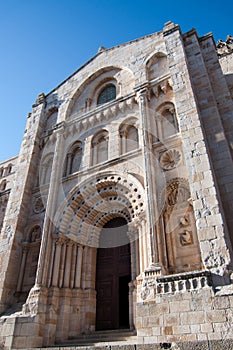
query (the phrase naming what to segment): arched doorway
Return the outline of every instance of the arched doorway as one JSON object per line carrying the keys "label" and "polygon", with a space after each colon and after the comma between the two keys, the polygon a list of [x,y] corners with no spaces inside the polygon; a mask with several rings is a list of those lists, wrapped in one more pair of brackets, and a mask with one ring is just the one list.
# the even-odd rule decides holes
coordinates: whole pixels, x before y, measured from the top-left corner
{"label": "arched doorway", "polygon": [[99,247],[97,250],[96,285],[97,296],[96,311],[96,330],[101,330],[125,328],[129,328],[129,289],[128,285],[131,280],[131,267],[130,244],[127,235],[128,229],[127,222],[124,218],[118,217],[110,220],[105,224],[101,232],[99,242]]}

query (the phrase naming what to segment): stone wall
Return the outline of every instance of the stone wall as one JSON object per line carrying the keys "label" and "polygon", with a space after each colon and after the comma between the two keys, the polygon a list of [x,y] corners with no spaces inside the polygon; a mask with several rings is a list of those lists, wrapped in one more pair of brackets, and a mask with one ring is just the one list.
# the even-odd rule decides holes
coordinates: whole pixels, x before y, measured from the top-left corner
{"label": "stone wall", "polygon": [[225,340],[233,338],[231,333],[233,318],[232,308],[233,296],[214,296],[212,289],[203,289],[203,290],[184,292],[186,293],[174,293],[163,295],[157,295],[155,299],[149,302],[137,303],[137,333],[139,337],[143,337],[146,342],[162,343],[165,342],[201,341],[220,339]]}
{"label": "stone wall", "polygon": [[[217,339],[226,342],[231,338],[232,314],[232,254],[229,236],[232,225],[232,117],[231,83],[222,73],[212,36],[199,38],[195,30],[182,34],[178,25],[168,22],[162,31],[110,49],[102,49],[88,62],[47,95],[40,94],[29,115],[17,165],[17,169],[5,213],[1,235],[0,266],[0,311],[5,312],[1,317],[1,339],[7,348],[16,347],[21,348],[47,346],[78,335],[95,331],[96,309],[96,253],[99,246],[101,228],[111,219],[118,217],[125,219],[131,246],[131,268],[129,325],[136,328],[139,343],[170,344],[174,342],[202,341],[203,346]],[[97,104],[99,93],[108,83],[116,84],[116,98],[101,105]],[[78,146],[81,156],[78,169],[70,172],[73,152]],[[128,126],[134,127],[134,144],[133,148],[127,149],[126,130]],[[106,157],[98,159],[99,134],[104,137]],[[225,71],[231,74],[230,61],[223,56],[220,62]]]}

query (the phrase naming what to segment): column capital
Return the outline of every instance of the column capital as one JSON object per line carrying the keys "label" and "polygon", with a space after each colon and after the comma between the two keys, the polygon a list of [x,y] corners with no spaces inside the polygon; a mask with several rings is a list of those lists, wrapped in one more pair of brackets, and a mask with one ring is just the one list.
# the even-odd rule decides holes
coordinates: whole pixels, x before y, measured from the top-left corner
{"label": "column capital", "polygon": [[22,248],[23,252],[27,252],[29,250],[30,246],[28,242],[24,242],[22,245]]}
{"label": "column capital", "polygon": [[151,91],[148,83],[145,83],[135,88],[134,89],[136,93],[136,95],[135,99],[138,104],[141,103],[145,103],[146,100],[150,100]]}

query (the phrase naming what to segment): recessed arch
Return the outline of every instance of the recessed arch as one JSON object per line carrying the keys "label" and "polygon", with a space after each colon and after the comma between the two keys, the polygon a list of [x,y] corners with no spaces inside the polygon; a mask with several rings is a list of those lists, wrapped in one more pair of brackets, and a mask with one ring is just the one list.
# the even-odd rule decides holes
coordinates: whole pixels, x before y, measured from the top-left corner
{"label": "recessed arch", "polygon": [[112,83],[116,86],[116,97],[119,97],[128,93],[132,92],[135,85],[135,78],[132,71],[128,67],[114,66],[107,66],[100,69],[94,73],[90,75],[78,86],[71,99],[68,105],[65,115],[65,120],[75,116],[79,112],[81,113],[87,111],[93,107],[96,107],[98,93],[105,84]]}
{"label": "recessed arch", "polygon": [[104,86],[101,90],[97,97],[97,105],[101,105],[105,103],[109,102],[115,99],[116,97],[116,88],[115,84],[111,83],[105,85]]}
{"label": "recessed arch", "polygon": [[139,148],[139,144],[138,125],[139,123],[137,118],[133,117],[130,117],[123,121],[119,127],[120,143],[120,154],[123,154],[128,152]]}
{"label": "recessed arch", "polygon": [[50,180],[52,168],[53,160],[53,153],[49,152],[41,161],[41,164],[39,168],[39,184],[41,185],[48,184]]}
{"label": "recessed arch", "polygon": [[64,176],[67,176],[76,172],[80,170],[82,159],[82,142],[80,141],[75,141],[69,148],[67,154],[66,153],[66,158],[64,164],[64,168],[63,172]]}
{"label": "recessed arch", "polygon": [[57,107],[53,107],[49,109],[46,115],[45,129],[43,130],[47,131],[54,127],[55,126],[57,122],[58,113],[58,109]]}
{"label": "recessed arch", "polygon": [[160,140],[164,140],[173,135],[179,132],[178,121],[177,119],[175,106],[172,102],[168,101],[167,101],[158,106],[158,107],[155,112],[155,120],[157,132],[158,139]]}
{"label": "recessed arch", "polygon": [[0,184],[0,191],[4,191],[6,189],[7,181],[8,180],[3,180]]}
{"label": "recessed arch", "polygon": [[91,143],[91,165],[94,165],[108,160],[109,150],[108,151],[109,145],[109,134],[107,130],[105,129],[103,129],[99,131],[93,136]]}
{"label": "recessed arch", "polygon": [[198,270],[202,268],[200,249],[197,236],[196,223],[194,212],[190,196],[190,191],[188,181],[183,178],[174,178],[168,182],[162,191],[160,197],[162,228],[166,246],[167,257],[166,268],[169,273],[177,273]]}
{"label": "recessed arch", "polygon": [[145,210],[144,189],[140,182],[134,177],[128,174],[127,176],[113,172],[101,174],[85,181],[81,184],[73,189],[68,195],[66,200],[62,205],[58,212],[55,220],[58,233],[69,236],[73,240],[81,244],[94,247],[99,247],[99,237],[102,227],[112,218],[120,217],[125,219],[129,223],[138,217]]}
{"label": "recessed arch", "polygon": [[147,78],[149,81],[156,79],[165,75],[169,73],[169,68],[168,63],[167,56],[165,53],[161,52],[157,52],[152,54],[147,58],[146,64],[146,68]]}

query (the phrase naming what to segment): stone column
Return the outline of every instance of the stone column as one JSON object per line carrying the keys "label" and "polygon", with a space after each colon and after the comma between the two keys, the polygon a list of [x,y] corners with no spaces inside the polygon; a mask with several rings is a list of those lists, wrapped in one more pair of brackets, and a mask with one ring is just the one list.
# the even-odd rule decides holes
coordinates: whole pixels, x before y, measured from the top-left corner
{"label": "stone column", "polygon": [[63,241],[62,243],[61,260],[60,265],[59,282],[59,288],[62,288],[64,283],[64,274],[65,268],[66,252],[66,241]]}
{"label": "stone column", "polygon": [[65,267],[64,280],[64,286],[65,288],[69,288],[70,284],[71,266],[72,254],[73,242],[69,240],[68,242],[67,240],[66,257]]}
{"label": "stone column", "polygon": [[96,165],[98,161],[97,154],[98,154],[98,150],[97,148],[98,146],[96,142],[95,143],[91,143],[91,165]]}
{"label": "stone column", "polygon": [[[149,111],[147,103],[148,90],[146,86],[144,87],[140,87],[137,92],[137,98],[139,106],[139,110],[140,114],[142,131],[142,152],[144,156],[144,169],[145,189],[147,209],[146,214],[147,226],[148,232],[145,234],[149,235],[149,241],[150,243],[148,247],[149,265],[154,264],[152,263],[157,262],[158,258],[156,250],[156,233],[155,228],[157,217],[155,207],[155,191],[152,189],[154,188],[152,180],[152,170],[151,161],[152,151],[151,143],[149,139],[149,132],[150,128],[149,117]],[[149,266],[144,266],[145,268]]]}
{"label": "stone column", "polygon": [[49,274],[48,272],[48,284],[47,284],[49,288],[52,284],[52,280],[53,266],[54,259],[55,249],[56,243],[55,243],[57,238],[53,238],[52,243],[52,245],[50,255]]}
{"label": "stone column", "polygon": [[77,260],[77,245],[75,244],[73,244],[71,264],[70,281],[70,288],[72,289],[74,286],[75,278],[76,258]]}
{"label": "stone column", "polygon": [[81,284],[81,288],[84,289],[85,289],[86,283],[86,274],[87,268],[86,264],[87,256],[87,251],[88,247],[86,246],[84,246],[83,249],[82,269]]}
{"label": "stone column", "polygon": [[129,239],[130,243],[130,247],[131,263],[131,280],[134,280],[136,277],[136,237],[137,237],[135,232],[135,228],[134,227],[130,227],[129,223],[128,226],[128,230],[127,235]]}
{"label": "stone column", "polygon": [[21,291],[24,275],[26,263],[27,257],[28,252],[29,248],[28,244],[27,244],[23,246],[23,253],[20,267],[20,271],[18,279],[17,287],[16,291],[19,292]]}
{"label": "stone column", "polygon": [[82,261],[83,251],[83,247],[79,245],[78,248],[78,254],[76,266],[75,283],[75,288],[79,288],[81,287],[81,283],[82,267]]}
{"label": "stone column", "polygon": [[56,139],[56,143],[53,162],[52,171],[50,180],[50,184],[46,211],[45,215],[43,232],[40,252],[38,266],[35,285],[39,286],[47,286],[48,283],[49,259],[51,252],[51,234],[53,231],[53,221],[57,204],[56,204],[59,187],[59,181],[62,177],[63,160],[64,140],[64,126],[62,123],[60,127],[55,131]]}
{"label": "stone column", "polygon": [[58,286],[59,274],[60,263],[61,249],[61,240],[58,238],[55,243],[55,254],[53,266],[52,284],[53,287],[57,287]]}
{"label": "stone column", "polygon": [[139,268],[140,274],[142,274],[145,268],[144,263],[144,251],[143,238],[142,227],[140,223],[138,223],[137,228],[138,228],[139,236]]}
{"label": "stone column", "polygon": [[71,173],[71,169],[72,155],[70,152],[67,156],[67,162],[65,172],[65,176],[69,175]]}
{"label": "stone column", "polygon": [[135,242],[135,252],[136,258],[135,256],[136,260],[136,276],[140,274],[140,263],[139,248],[139,240],[137,237],[137,240]]}
{"label": "stone column", "polygon": [[134,330],[135,329],[134,320],[134,291],[135,289],[134,282],[130,282],[129,285],[129,324],[130,330]]}
{"label": "stone column", "polygon": [[144,265],[144,269],[149,266],[148,247],[147,241],[148,239],[147,233],[146,220],[144,219],[142,219],[141,224],[141,228],[143,244],[143,253]]}

